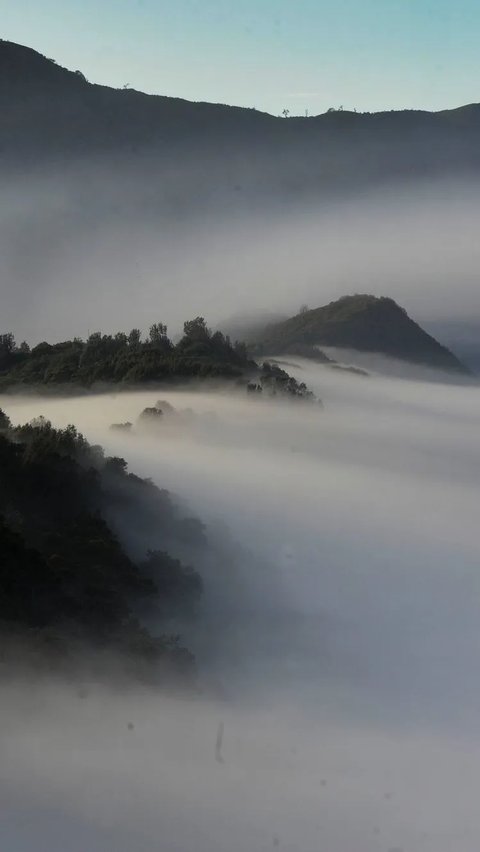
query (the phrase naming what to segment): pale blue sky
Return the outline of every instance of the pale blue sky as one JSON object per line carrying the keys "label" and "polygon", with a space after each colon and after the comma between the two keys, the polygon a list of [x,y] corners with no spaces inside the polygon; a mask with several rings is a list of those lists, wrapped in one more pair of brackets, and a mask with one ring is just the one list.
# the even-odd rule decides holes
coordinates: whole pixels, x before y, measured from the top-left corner
{"label": "pale blue sky", "polygon": [[0,0],[1,37],[34,47],[67,67],[82,70],[90,80],[120,87],[125,83],[148,92],[248,106],[278,114],[286,106],[292,113],[317,113],[339,104],[362,111],[404,107],[438,109],[480,100],[480,0],[279,0],[170,0]]}

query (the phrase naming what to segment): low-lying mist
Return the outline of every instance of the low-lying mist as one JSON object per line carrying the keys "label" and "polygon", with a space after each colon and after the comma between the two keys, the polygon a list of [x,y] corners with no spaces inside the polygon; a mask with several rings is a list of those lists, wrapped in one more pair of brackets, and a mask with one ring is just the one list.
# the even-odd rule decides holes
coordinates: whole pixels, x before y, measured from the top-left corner
{"label": "low-lying mist", "polygon": [[[3,397],[0,404],[15,423],[43,414],[59,427],[73,422],[89,440],[128,460],[131,470],[174,492],[205,523],[215,565],[203,554],[198,565],[205,580],[204,599],[196,622],[182,626],[182,637],[197,656],[200,690],[194,698],[167,696],[134,688],[128,693],[86,684],[81,690],[58,682],[27,684],[22,679],[1,688],[2,748],[0,790],[4,804],[0,845],[11,852],[141,850],[216,852],[277,848],[299,852],[477,851],[480,837],[476,792],[480,779],[480,687],[476,674],[480,648],[479,613],[480,599],[478,519],[480,456],[478,388],[374,376],[353,376],[292,358],[288,369],[321,396],[325,407],[248,398],[239,394],[179,390],[109,394],[78,398]],[[145,430],[136,418],[159,397],[195,415]],[[110,423],[132,421],[132,433],[109,430]],[[135,542],[136,529],[124,527],[119,533],[126,542]]]}
{"label": "low-lying mist", "polygon": [[[29,176],[28,182],[0,179],[0,290],[2,297],[2,332],[10,331],[34,344],[46,339],[50,342],[99,330],[106,332],[134,326],[144,329],[160,319],[175,336],[188,316],[203,315],[213,326],[244,313],[267,317],[296,314],[304,302],[314,308],[348,293],[365,292],[394,298],[418,321],[470,320],[478,325],[478,180],[394,183],[361,192],[353,186],[342,195],[326,196],[283,190],[275,197],[261,189],[261,177],[268,163],[261,157],[252,172],[259,179],[247,187],[232,166],[187,158],[147,175],[128,175],[91,162],[60,175]],[[280,173],[288,175],[288,164],[282,164]]]}

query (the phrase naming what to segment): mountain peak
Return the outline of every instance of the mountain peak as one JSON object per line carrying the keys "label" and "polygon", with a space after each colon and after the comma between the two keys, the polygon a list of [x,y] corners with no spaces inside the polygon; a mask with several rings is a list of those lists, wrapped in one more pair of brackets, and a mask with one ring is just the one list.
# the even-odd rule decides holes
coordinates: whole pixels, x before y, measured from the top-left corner
{"label": "mountain peak", "polygon": [[[399,313],[406,315],[405,309],[396,303],[391,297],[377,296],[369,294],[354,294],[342,296],[338,299],[331,302],[326,306],[315,310],[324,311],[328,308],[333,313],[339,316],[349,316],[353,314],[365,312],[386,316]],[[315,313],[314,309],[311,313]]]}
{"label": "mountain peak", "polygon": [[285,321],[269,327],[265,333],[263,348],[286,351],[291,347],[302,345],[317,345],[353,349],[365,352],[377,353],[409,362],[455,372],[468,373],[468,371],[452,352],[438,342],[409,317],[406,311],[391,298],[362,294],[355,294],[342,297],[322,307],[304,311]]}

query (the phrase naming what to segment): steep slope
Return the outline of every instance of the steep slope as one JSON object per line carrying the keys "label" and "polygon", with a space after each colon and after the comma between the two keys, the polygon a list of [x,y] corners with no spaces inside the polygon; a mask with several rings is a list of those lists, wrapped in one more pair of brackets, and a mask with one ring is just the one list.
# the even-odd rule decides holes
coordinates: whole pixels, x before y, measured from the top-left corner
{"label": "steep slope", "polygon": [[262,336],[261,347],[263,351],[284,352],[301,345],[321,345],[356,349],[361,351],[379,353],[410,362],[450,371],[468,373],[467,369],[456,356],[427,333],[392,299],[362,294],[344,297],[323,307],[303,312],[285,321],[267,328]]}
{"label": "steep slope", "polygon": [[258,129],[276,121],[272,118],[250,110],[213,104],[193,103],[179,99],[149,95],[129,89],[116,89],[89,83],[80,71],[69,71],[31,49],[0,40],[0,104],[2,112],[2,154],[15,159],[25,156],[56,161],[58,157],[89,156],[110,152],[135,154],[146,149],[160,152],[181,141],[190,142],[192,132],[197,140],[206,134],[227,137],[249,128],[253,119]]}
{"label": "steep slope", "polygon": [[[0,409],[0,637],[2,644],[1,668],[22,658],[70,669],[80,655],[89,669],[98,663],[102,654],[117,655],[122,667],[139,677],[158,675],[162,664],[191,667],[192,659],[175,636],[161,636],[162,623],[186,606],[189,614],[203,587],[199,574],[163,550],[147,549],[144,559],[132,560],[121,532],[125,527],[124,518],[134,518],[149,542],[159,541],[158,536],[178,547],[193,534],[197,547],[204,543],[203,525],[195,519],[183,517],[166,492],[128,472],[124,459],[105,457],[100,447],[92,447],[72,425],[60,431],[41,417],[23,426],[12,426],[7,415]],[[151,635],[139,621],[140,608],[152,607],[158,637]],[[112,656],[105,666],[111,671]]]}

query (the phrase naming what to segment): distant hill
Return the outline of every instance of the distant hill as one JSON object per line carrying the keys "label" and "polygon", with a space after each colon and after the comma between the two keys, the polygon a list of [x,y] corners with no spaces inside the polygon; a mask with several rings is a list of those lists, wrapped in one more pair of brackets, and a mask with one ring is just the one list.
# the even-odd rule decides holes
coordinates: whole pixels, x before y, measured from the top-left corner
{"label": "distant hill", "polygon": [[275,353],[299,351],[299,347],[317,345],[353,349],[365,352],[378,353],[408,362],[454,372],[468,374],[468,370],[453,353],[426,332],[391,298],[380,298],[363,294],[343,297],[323,307],[304,311],[283,322],[267,327],[264,331],[259,344],[259,351]]}
{"label": "distant hill", "polygon": [[[480,170],[480,104],[434,113],[410,110],[369,114],[335,110],[310,118],[300,117],[280,118],[251,109],[207,103],[195,103],[175,98],[148,95],[129,89],[115,89],[88,82],[80,71],[67,70],[30,48],[0,40],[0,164],[33,166],[48,162],[59,168],[63,162],[108,156],[111,169],[125,167],[125,160],[158,176],[170,164],[163,159],[169,152],[181,157],[191,152],[211,158],[216,182],[238,192],[263,191],[295,198],[304,194],[342,192],[361,186],[392,180],[468,173]],[[211,194],[213,185],[205,181]],[[223,165],[219,171],[219,156]]]}

